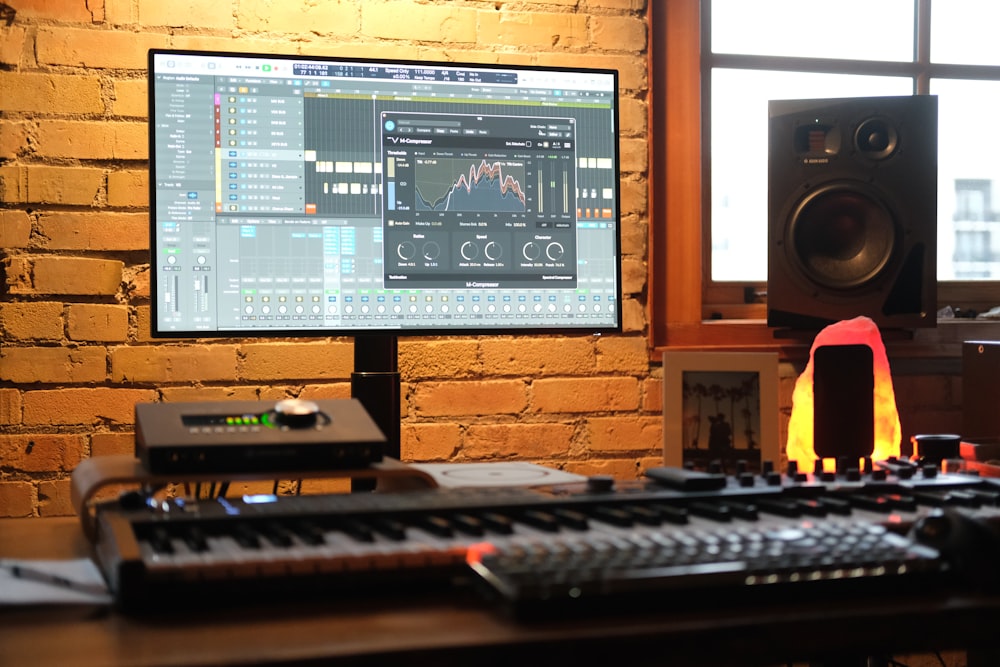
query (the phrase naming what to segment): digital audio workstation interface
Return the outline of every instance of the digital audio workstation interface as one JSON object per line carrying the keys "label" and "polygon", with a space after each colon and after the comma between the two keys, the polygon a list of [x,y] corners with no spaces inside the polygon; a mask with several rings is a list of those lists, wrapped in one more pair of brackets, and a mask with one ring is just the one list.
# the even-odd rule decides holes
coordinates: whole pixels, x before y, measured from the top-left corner
{"label": "digital audio workstation interface", "polygon": [[616,77],[614,72],[391,63],[185,52],[153,52],[150,58],[153,221],[152,233],[156,328],[168,332],[254,332],[279,330],[440,330],[507,328],[610,328],[618,323],[620,281]]}

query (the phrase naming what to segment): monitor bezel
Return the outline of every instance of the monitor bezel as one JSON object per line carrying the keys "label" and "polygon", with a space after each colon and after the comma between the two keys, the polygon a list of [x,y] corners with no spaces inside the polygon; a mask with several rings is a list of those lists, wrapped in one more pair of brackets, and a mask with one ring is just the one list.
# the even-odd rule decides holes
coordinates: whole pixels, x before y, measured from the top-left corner
{"label": "monitor bezel", "polygon": [[[598,336],[623,332],[622,242],[620,136],[620,91],[618,70],[590,67],[549,66],[536,64],[484,63],[420,59],[353,57],[308,54],[192,49],[154,48],[148,50],[147,71],[149,179],[150,336],[155,339],[289,339],[388,336],[396,337],[483,336]],[[416,327],[368,326],[353,328],[274,327],[241,329],[181,330],[165,330],[158,325],[157,274],[154,260],[157,244],[156,192],[156,134],[152,126],[155,121],[155,85],[154,58],[163,55],[320,61],[362,65],[399,65],[407,67],[430,67],[508,71],[560,72],[611,76],[613,83],[614,172],[617,180],[613,205],[615,252],[615,324],[570,326],[533,326],[501,325],[486,327],[478,326]]]}

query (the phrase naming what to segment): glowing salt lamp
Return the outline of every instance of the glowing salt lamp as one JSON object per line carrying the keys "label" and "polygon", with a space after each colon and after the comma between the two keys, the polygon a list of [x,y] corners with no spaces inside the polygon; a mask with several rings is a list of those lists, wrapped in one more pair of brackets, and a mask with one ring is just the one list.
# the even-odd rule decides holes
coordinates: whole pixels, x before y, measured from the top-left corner
{"label": "glowing salt lamp", "polygon": [[863,344],[872,349],[874,366],[874,442],[873,461],[900,455],[901,429],[888,360],[879,330],[873,321],[865,316],[830,324],[817,335],[811,347],[809,360],[803,373],[797,378],[792,397],[792,411],[788,427],[788,439],[786,445],[786,456],[789,461],[796,461],[801,469],[811,469],[811,463],[819,458],[814,450],[813,433],[814,410],[813,393],[814,352],[819,346],[830,345]]}

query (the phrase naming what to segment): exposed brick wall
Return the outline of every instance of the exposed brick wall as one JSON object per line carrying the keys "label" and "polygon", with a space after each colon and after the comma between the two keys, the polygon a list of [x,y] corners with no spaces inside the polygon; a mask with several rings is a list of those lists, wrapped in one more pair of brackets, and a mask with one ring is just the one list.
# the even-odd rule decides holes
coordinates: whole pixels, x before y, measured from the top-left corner
{"label": "exposed brick wall", "polygon": [[[661,459],[661,384],[658,366],[649,362],[646,346],[647,130],[646,0],[530,0],[524,3],[469,0],[281,0],[5,0],[13,19],[0,25],[0,435],[0,517],[70,514],[69,475],[83,457],[131,452],[135,402],[348,396],[352,356],[351,340],[274,340],[152,341],[149,335],[147,148],[145,58],[149,47],[164,47],[613,67],[621,72],[624,335],[595,340],[588,337],[402,339],[399,353],[403,384],[403,459],[424,461],[524,459],[583,473],[608,473],[628,477]],[[312,481],[309,488],[331,488]]]}

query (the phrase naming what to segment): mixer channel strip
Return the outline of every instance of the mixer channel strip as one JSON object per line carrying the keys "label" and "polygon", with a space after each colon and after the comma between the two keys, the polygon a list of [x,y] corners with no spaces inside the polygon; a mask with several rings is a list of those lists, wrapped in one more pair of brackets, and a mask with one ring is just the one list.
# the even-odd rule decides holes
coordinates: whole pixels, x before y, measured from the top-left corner
{"label": "mixer channel strip", "polygon": [[137,508],[109,502],[98,510],[97,560],[119,602],[126,607],[158,606],[184,591],[219,592],[227,601],[232,594],[294,596],[309,593],[331,596],[472,584],[513,607],[584,601],[665,591],[805,590],[810,582],[830,589],[855,580],[903,589],[919,579],[948,577],[948,562],[933,548],[907,536],[908,526],[935,508],[946,507],[994,519],[1000,516],[1000,489],[991,482],[961,475],[942,475],[898,483],[812,484],[732,483],[721,489],[676,490],[646,480],[605,492],[579,487],[425,490],[406,492],[149,501]]}

